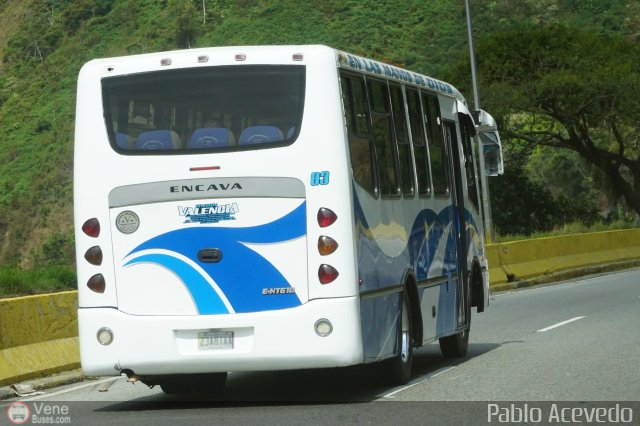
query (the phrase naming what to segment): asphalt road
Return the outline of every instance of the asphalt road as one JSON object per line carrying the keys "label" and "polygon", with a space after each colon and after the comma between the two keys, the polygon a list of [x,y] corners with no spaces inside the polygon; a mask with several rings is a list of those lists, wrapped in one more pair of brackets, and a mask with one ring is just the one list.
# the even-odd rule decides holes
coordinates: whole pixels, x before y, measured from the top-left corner
{"label": "asphalt road", "polygon": [[[52,401],[69,406],[71,424],[132,424],[142,422],[156,425],[193,424],[392,424],[437,419],[436,424],[486,424],[487,401],[629,401],[634,410],[634,424],[640,418],[640,269],[494,295],[486,313],[473,316],[469,354],[464,358],[452,361],[442,359],[437,343],[415,351],[414,379],[406,386],[390,388],[380,383],[378,371],[370,366],[328,370],[230,374],[224,396],[218,399],[169,397],[156,388],[151,389],[140,383],[127,383],[125,378],[100,379],[48,390],[46,394],[22,399],[34,410]],[[479,401],[475,403],[425,403],[420,401]],[[0,411],[0,424],[7,419]]]}

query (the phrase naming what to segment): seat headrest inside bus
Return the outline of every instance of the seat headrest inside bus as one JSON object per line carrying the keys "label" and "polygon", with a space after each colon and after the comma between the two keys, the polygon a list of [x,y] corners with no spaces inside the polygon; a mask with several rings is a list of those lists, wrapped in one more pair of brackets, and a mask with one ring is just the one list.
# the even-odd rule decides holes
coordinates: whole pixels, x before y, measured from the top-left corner
{"label": "seat headrest inside bus", "polygon": [[155,130],[141,133],[138,137],[136,143],[135,148],[144,150],[165,149],[175,149],[180,148],[181,144],[180,138],[176,132],[169,130]]}
{"label": "seat headrest inside bus", "polygon": [[223,147],[233,145],[235,142],[235,138],[232,132],[228,128],[213,127],[209,128],[201,128],[194,131],[186,148],[193,149],[204,148]]}
{"label": "seat headrest inside bus", "polygon": [[240,136],[239,143],[240,145],[255,144],[285,140],[282,132],[279,128],[274,126],[261,125],[257,126],[249,127],[243,130]]}

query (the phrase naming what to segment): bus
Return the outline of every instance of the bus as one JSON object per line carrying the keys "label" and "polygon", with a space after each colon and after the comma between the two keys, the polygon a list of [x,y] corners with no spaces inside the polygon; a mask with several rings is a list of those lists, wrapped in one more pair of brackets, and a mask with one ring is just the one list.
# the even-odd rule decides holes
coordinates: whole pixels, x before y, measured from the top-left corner
{"label": "bus", "polygon": [[92,60],[83,66],[78,77],[74,159],[74,207],[79,295],[78,315],[81,362],[85,375],[127,375],[131,380],[160,386],[165,393],[185,393],[224,388],[228,372],[324,368],[377,363],[390,384],[410,381],[414,348],[438,341],[444,357],[461,357],[467,352],[472,306],[481,313],[488,304],[488,274],[483,221],[483,175],[502,169],[498,131],[491,116],[484,111],[470,112],[462,95],[450,84],[394,66],[319,45],[204,48]]}

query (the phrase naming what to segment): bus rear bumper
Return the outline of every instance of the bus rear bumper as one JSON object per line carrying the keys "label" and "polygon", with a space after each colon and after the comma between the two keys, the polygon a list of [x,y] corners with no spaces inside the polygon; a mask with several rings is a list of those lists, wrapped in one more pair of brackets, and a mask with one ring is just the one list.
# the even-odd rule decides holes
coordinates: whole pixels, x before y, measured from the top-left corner
{"label": "bus rear bumper", "polygon": [[[143,316],[126,314],[114,308],[79,308],[78,314],[81,362],[84,373],[88,375],[117,375],[123,370],[129,370],[138,375],[160,375],[217,372],[281,370],[346,366],[362,362],[362,348],[358,302],[357,297],[314,300],[296,308],[274,311],[241,314],[188,316]],[[315,324],[322,319],[330,320],[333,331],[325,338],[316,333]],[[113,333],[113,341],[107,345],[100,344],[97,337],[99,330],[107,327]],[[227,336],[226,340],[218,346],[212,344],[214,339],[208,338],[209,346],[203,346],[202,337]],[[227,340],[232,334],[233,341]]]}

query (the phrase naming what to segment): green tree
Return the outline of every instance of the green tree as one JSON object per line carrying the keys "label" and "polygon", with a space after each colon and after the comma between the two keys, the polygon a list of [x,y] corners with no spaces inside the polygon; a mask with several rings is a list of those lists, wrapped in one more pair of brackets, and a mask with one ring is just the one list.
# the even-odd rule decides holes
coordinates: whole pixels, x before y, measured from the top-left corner
{"label": "green tree", "polygon": [[166,28],[163,34],[166,40],[166,43],[175,48],[191,48],[195,41],[199,31],[199,17],[198,12],[194,5],[191,1],[179,0],[169,0],[166,7],[159,15],[159,21],[166,22]]}
{"label": "green tree", "polygon": [[[535,232],[548,231],[563,224],[562,204],[556,202],[546,187],[530,180],[522,167],[517,166],[505,168],[505,174],[491,182],[491,191],[492,205],[501,207],[492,209],[493,220],[497,232],[502,235],[522,234],[527,235]],[[526,196],[519,196],[519,194],[526,194]]]}
{"label": "green tree", "polygon": [[[559,25],[544,27],[524,26],[493,34],[478,42],[477,53],[482,101],[497,118],[506,137],[534,146],[538,145],[573,150],[602,173],[616,197],[622,197],[630,208],[640,215],[640,107],[640,45],[622,37]],[[466,75],[466,67],[462,64],[456,68],[457,76]]]}

